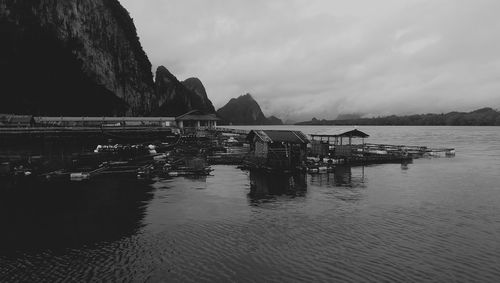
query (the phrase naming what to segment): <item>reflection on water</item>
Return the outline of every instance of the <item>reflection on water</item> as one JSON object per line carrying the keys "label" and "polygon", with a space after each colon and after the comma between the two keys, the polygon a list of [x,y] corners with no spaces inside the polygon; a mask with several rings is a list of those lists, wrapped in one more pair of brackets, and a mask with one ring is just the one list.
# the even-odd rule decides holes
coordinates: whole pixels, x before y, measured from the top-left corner
{"label": "reflection on water", "polygon": [[278,196],[299,197],[306,196],[307,190],[307,181],[312,185],[328,188],[332,188],[328,194],[333,194],[336,198],[348,201],[358,200],[362,198],[362,191],[358,190],[366,188],[365,167],[336,166],[332,171],[327,173],[313,174],[295,173],[297,174],[272,174],[260,171],[250,171],[249,177],[250,179],[250,191],[248,195],[252,205],[257,205],[263,202],[268,202],[276,200]]}
{"label": "reflection on water", "polygon": [[335,166],[332,172],[321,174],[315,174],[311,175],[311,183],[316,184],[321,186],[336,187],[353,187],[351,188],[364,187],[365,185],[365,167]]}
{"label": "reflection on water", "polygon": [[2,226],[0,236],[0,248],[2,256],[18,252],[27,252],[73,248],[78,248],[105,241],[113,241],[133,234],[141,228],[146,205],[152,198],[152,191],[149,185],[133,179],[99,178],[90,182],[76,183],[39,184],[35,187],[19,187],[14,190],[0,192],[0,222]]}
{"label": "reflection on water", "polygon": [[392,164],[361,167],[338,167],[332,172],[301,177],[259,175],[240,170],[233,166],[213,166],[212,177],[158,179],[151,185],[131,180],[107,180],[63,186],[0,193],[0,282],[64,282],[68,281],[127,282],[231,282],[235,281],[262,282],[430,282],[497,282],[500,277],[499,252],[500,224],[500,175],[500,132],[498,128],[472,127],[408,127],[377,127],[370,131],[376,142],[391,142],[405,144],[449,145],[458,148],[456,158],[419,159],[409,166]]}
{"label": "reflection on water", "polygon": [[250,191],[248,195],[252,202],[257,202],[261,200],[271,199],[275,196],[280,196],[284,195],[291,196],[304,196],[307,190],[306,177],[304,173],[288,174],[272,174],[264,172],[251,170],[250,173]]}
{"label": "reflection on water", "polygon": [[332,172],[321,174],[314,174],[310,176],[310,184],[315,187],[324,188],[324,195],[331,199],[335,199],[347,203],[354,203],[362,200],[366,193],[366,188],[368,184],[365,174],[365,167],[335,166]]}

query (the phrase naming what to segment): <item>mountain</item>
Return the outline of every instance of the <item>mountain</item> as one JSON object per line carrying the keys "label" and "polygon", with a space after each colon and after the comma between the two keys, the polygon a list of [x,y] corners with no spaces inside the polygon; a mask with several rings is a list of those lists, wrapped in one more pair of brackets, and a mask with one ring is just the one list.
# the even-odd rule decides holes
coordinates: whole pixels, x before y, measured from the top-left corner
{"label": "mountain", "polygon": [[296,125],[451,125],[456,125],[460,126],[464,125],[491,126],[495,125],[500,126],[500,111],[487,107],[469,112],[451,112],[444,114],[426,114],[403,116],[398,116],[394,115],[383,117],[340,120],[319,120],[314,118],[310,121],[298,123]]}
{"label": "mountain", "polygon": [[194,109],[207,113],[214,113],[215,111],[211,101],[207,97],[204,86],[199,79],[190,78],[187,84],[190,88],[186,87],[185,83],[179,82],[177,78],[167,70],[163,65],[157,68],[155,79],[155,89],[160,107],[154,112],[156,115],[167,116],[178,116]]}
{"label": "mountain", "polygon": [[275,116],[271,116],[267,118],[267,124],[270,125],[281,125],[283,124],[282,120],[278,118]]}
{"label": "mountain", "polygon": [[200,79],[194,77],[184,80],[182,83],[186,88],[198,95],[201,99],[204,105],[202,106],[209,112],[214,113],[216,112],[214,107],[212,103],[208,98],[205,88]]}
{"label": "mountain", "polygon": [[283,121],[273,116],[266,118],[257,102],[253,98],[250,94],[245,94],[247,95],[242,95],[237,98],[232,98],[226,105],[221,108],[217,110],[217,114],[228,123],[236,125],[267,125],[276,124],[281,125]]}
{"label": "mountain", "polygon": [[363,116],[359,114],[339,114],[336,118],[336,120],[348,120],[359,119]]}
{"label": "mountain", "polygon": [[118,0],[74,0],[52,1],[14,0],[0,0],[0,91],[1,95],[0,112],[7,113],[64,116],[90,116],[119,115],[138,116],[180,114],[199,107],[214,112],[213,106],[206,96],[203,86],[199,81],[189,80],[186,84],[193,87],[194,91],[188,89],[167,71],[160,70],[160,75],[155,83],[151,70],[151,64],[140,43],[134,23],[126,9],[121,6]]}
{"label": "mountain", "polygon": [[14,1],[0,0],[0,26],[2,42],[0,53],[0,87],[3,94],[0,112],[8,112],[53,115],[111,115],[115,114],[144,115],[151,111],[155,104],[151,65],[139,42],[134,24],[127,11],[115,0],[92,0],[42,1],[20,0]]}

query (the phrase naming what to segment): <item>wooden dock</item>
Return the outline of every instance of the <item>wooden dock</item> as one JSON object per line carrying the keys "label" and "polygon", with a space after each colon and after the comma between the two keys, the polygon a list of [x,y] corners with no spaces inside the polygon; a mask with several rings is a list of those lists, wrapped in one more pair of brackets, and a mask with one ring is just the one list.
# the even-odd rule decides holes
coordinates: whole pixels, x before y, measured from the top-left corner
{"label": "wooden dock", "polygon": [[357,147],[356,149],[358,152],[362,152],[366,154],[383,155],[391,155],[410,156],[414,158],[417,158],[425,156],[443,157],[444,156],[450,157],[455,155],[455,148],[432,148],[425,146],[394,145],[386,144],[382,144],[366,143]]}
{"label": "wooden dock", "polygon": [[130,132],[134,133],[161,132],[161,133],[172,132],[172,127],[155,127],[147,126],[149,127],[129,126],[117,126],[115,127],[35,127],[13,128],[0,127],[0,135],[36,135],[43,134],[48,135],[53,134],[53,135],[69,133],[82,133],[86,134],[101,133],[121,133]]}
{"label": "wooden dock", "polygon": [[0,127],[0,135],[1,143],[4,144],[42,140],[62,140],[97,139],[120,139],[143,140],[162,138],[175,135],[173,127],[158,127],[146,126],[142,127],[136,126],[117,126],[115,127],[38,127],[10,128]]}
{"label": "wooden dock", "polygon": [[223,133],[229,133],[242,135],[246,135],[251,131],[249,130],[241,129],[237,129],[221,127],[217,127],[216,126],[215,131]]}

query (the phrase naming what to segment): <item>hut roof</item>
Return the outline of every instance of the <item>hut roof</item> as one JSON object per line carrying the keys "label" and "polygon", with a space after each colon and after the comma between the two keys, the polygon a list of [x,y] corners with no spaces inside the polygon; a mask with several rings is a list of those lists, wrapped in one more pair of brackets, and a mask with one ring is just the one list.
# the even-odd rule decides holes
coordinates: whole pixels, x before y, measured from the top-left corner
{"label": "hut roof", "polygon": [[206,114],[198,110],[193,110],[177,117],[176,116],[176,120],[185,121],[191,120],[202,121],[217,121],[222,119],[218,118],[215,114]]}
{"label": "hut roof", "polygon": [[369,137],[369,135],[357,129],[353,129],[351,130],[338,130],[334,132],[332,132],[321,134],[311,134],[311,138],[318,137],[355,137],[364,138]]}
{"label": "hut roof", "polygon": [[299,131],[283,130],[253,130],[248,134],[247,139],[252,140],[255,136],[264,142],[268,143],[279,142],[285,142],[295,144],[305,144],[310,143],[308,139],[303,133]]}

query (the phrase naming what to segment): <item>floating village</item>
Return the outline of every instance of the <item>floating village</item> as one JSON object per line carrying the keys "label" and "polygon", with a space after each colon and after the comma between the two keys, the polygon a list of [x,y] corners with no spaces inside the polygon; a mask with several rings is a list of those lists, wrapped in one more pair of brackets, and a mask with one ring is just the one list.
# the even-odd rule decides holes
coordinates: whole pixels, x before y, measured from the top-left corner
{"label": "floating village", "polygon": [[[27,144],[38,144],[45,149],[38,152],[9,150],[0,152],[0,178],[4,188],[14,188],[19,184],[27,182],[83,182],[104,176],[128,177],[142,179],[148,179],[156,177],[173,178],[180,176],[202,176],[211,174],[211,164],[234,165],[244,170],[255,171],[272,174],[290,174],[298,172],[313,174],[332,172],[337,166],[362,166],[380,163],[410,163],[414,158],[429,157],[453,157],[456,151],[451,148],[431,148],[424,146],[396,145],[368,143],[369,134],[355,128],[339,131],[307,135],[299,131],[289,130],[244,130],[217,126],[219,119],[215,114],[208,114],[194,110],[177,117],[38,117],[0,114],[0,140],[2,148],[15,148]],[[45,148],[69,147],[65,153]]]}

